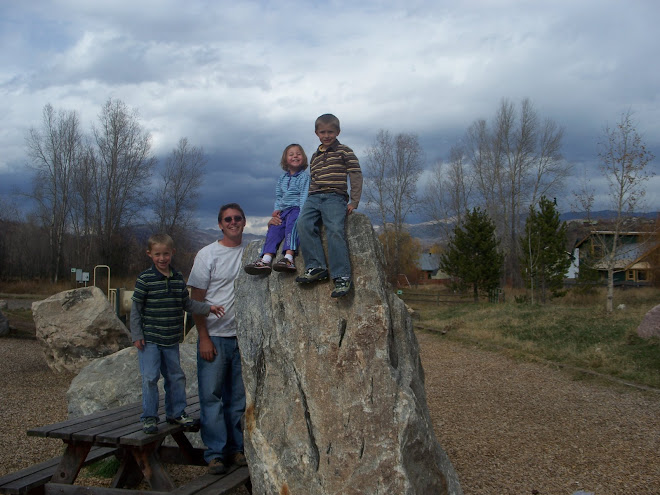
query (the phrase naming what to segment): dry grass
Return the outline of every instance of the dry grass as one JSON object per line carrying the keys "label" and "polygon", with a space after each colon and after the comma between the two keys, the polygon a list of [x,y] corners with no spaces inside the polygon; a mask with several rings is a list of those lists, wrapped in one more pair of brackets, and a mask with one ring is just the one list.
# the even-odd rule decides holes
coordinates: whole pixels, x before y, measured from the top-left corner
{"label": "dry grass", "polygon": [[437,305],[414,302],[408,303],[420,314],[420,326],[446,335],[450,339],[483,347],[530,360],[544,360],[580,368],[647,386],[660,388],[660,339],[642,339],[637,336],[636,329],[646,313],[660,301],[660,291],[656,289],[630,289],[616,293],[617,304],[623,304],[626,308],[607,314],[604,308],[604,291],[589,295],[573,294],[545,305],[519,304],[508,298],[506,304],[470,303]]}

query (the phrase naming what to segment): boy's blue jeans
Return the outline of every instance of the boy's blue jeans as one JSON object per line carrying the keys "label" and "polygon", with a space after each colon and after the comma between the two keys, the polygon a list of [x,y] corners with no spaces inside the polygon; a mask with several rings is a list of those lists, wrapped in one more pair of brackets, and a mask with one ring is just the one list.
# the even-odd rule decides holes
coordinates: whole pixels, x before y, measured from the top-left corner
{"label": "boy's blue jeans", "polygon": [[197,359],[199,394],[201,410],[201,437],[204,444],[207,448],[204,453],[204,459],[208,462],[216,458],[223,459],[227,456],[237,452],[243,452],[243,434],[241,426],[241,419],[245,409],[246,400],[241,371],[241,364],[237,337],[220,337],[210,336],[211,340],[217,350],[217,354],[212,362],[202,358],[198,350]]}
{"label": "boy's blue jeans", "polygon": [[348,249],[345,237],[345,221],[347,213],[347,201],[343,196],[332,193],[308,195],[298,219],[297,228],[300,240],[300,250],[303,256],[306,269],[315,268],[328,268],[321,237],[320,225],[324,225],[328,250],[329,269],[332,279],[340,277],[351,277],[351,270]]}
{"label": "boy's blue jeans", "polygon": [[141,418],[153,417],[158,418],[158,406],[159,402],[158,381],[162,373],[164,379],[165,399],[166,418],[177,418],[185,411],[186,403],[186,377],[180,365],[179,345],[163,346],[152,343],[145,342],[144,349],[138,352],[140,371],[142,378],[142,401],[143,411]]}

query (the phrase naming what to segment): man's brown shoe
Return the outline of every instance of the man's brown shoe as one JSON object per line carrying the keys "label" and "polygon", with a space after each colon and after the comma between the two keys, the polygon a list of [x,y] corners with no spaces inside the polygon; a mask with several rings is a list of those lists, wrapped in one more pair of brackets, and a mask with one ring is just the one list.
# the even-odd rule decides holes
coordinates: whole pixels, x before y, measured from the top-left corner
{"label": "man's brown shoe", "polygon": [[247,461],[245,455],[241,452],[235,452],[231,457],[231,463],[238,466],[247,466]]}
{"label": "man's brown shoe", "polygon": [[209,474],[217,475],[224,474],[228,471],[228,466],[224,464],[220,458],[216,458],[211,460],[208,464],[208,470]]}

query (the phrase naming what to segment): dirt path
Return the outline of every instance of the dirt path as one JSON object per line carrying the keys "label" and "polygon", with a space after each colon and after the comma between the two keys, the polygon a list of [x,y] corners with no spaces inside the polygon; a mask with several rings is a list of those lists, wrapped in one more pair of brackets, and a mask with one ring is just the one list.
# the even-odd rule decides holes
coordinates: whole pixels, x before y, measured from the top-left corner
{"label": "dirt path", "polygon": [[466,494],[570,494],[582,490],[600,495],[660,494],[660,394],[596,382],[589,378],[575,376],[552,367],[528,363],[519,363],[500,355],[455,344],[429,333],[418,333],[420,351],[426,374],[426,391],[436,434],[454,464]]}
{"label": "dirt path", "polygon": [[[542,365],[516,362],[494,353],[464,347],[428,333],[419,333],[418,337],[426,376],[427,397],[437,437],[456,468],[465,494],[512,495],[569,495],[581,490],[601,495],[660,494],[660,394],[598,383],[590,379],[576,381],[570,373]],[[0,429],[0,476],[60,454],[61,442],[25,436],[26,428],[66,419],[66,392],[71,375],[56,375],[47,368],[35,339],[0,338],[0,409],[3,413]]]}

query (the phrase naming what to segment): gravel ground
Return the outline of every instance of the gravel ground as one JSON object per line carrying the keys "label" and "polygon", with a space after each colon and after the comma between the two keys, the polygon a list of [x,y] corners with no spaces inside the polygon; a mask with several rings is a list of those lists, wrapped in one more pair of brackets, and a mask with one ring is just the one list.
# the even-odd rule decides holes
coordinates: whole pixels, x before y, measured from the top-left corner
{"label": "gravel ground", "polygon": [[[452,343],[435,334],[420,332],[418,336],[426,378],[427,398],[437,437],[456,468],[465,494],[501,495],[506,494],[570,495],[581,490],[599,495],[660,494],[660,393],[645,391],[577,376],[569,372],[534,363],[521,363],[497,354]],[[0,476],[61,454],[61,441],[30,437],[24,433],[28,428],[66,419],[66,391],[72,375],[52,373],[44,362],[37,342],[29,338],[18,338],[14,335],[0,339],[0,407],[4,415],[0,427]],[[176,481],[186,480],[191,471],[174,472]],[[248,493],[241,489],[236,494]]]}

